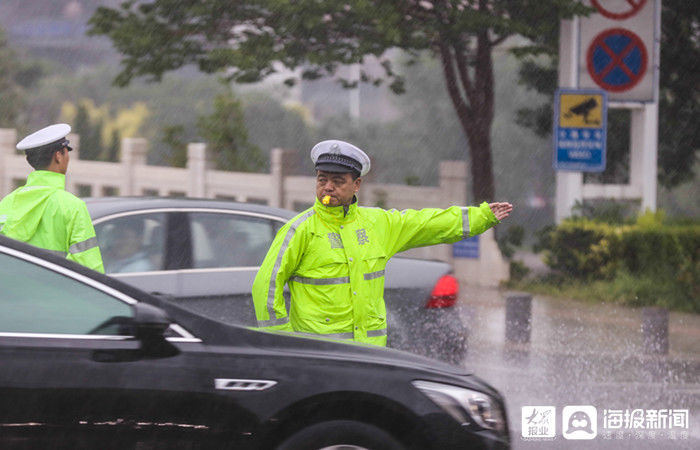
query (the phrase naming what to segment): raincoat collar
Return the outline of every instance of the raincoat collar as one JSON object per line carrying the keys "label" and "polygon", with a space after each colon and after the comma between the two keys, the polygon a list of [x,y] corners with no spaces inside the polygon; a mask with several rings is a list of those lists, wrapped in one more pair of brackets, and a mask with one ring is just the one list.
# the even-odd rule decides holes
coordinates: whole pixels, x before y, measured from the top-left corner
{"label": "raincoat collar", "polygon": [[55,188],[65,189],[65,175],[57,172],[42,170],[38,170],[31,172],[27,178],[26,186],[41,186]]}
{"label": "raincoat collar", "polygon": [[321,219],[329,223],[337,223],[341,224],[353,222],[357,216],[358,203],[356,195],[351,203],[347,208],[347,213],[344,206],[326,206],[322,204],[320,200],[317,197],[314,204],[314,209]]}

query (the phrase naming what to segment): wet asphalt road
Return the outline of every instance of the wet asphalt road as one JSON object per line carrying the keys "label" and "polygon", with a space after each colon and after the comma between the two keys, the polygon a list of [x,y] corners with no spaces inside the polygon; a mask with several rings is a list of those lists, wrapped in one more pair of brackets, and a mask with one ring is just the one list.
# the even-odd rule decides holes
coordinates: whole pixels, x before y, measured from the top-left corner
{"label": "wet asphalt road", "polygon": [[[490,289],[463,288],[460,297],[460,312],[470,326],[469,351],[465,361],[466,366],[501,391],[506,399],[513,449],[601,448],[605,449],[700,449],[700,315],[671,313],[669,320],[669,353],[665,355],[644,354],[641,329],[641,310],[612,305],[597,305],[535,296],[532,305],[532,330],[529,344],[511,344],[505,340],[505,306],[508,293]],[[555,421],[554,438],[527,440],[522,437],[522,407],[553,407]],[[597,435],[593,439],[571,440],[563,438],[565,429],[572,436],[592,436],[586,431],[570,428],[572,423],[585,426],[585,422],[563,423],[564,406],[593,406],[597,415]],[[662,427],[647,421],[649,417],[671,409],[683,416],[682,410],[688,410],[688,426]],[[624,417],[624,412],[634,412],[644,417],[639,427],[626,426],[623,419],[620,428],[612,428],[613,417]],[[533,421],[551,427],[552,419],[540,420],[545,409],[538,408]],[[527,408],[526,422],[532,416],[533,408]],[[609,417],[611,422],[604,423],[604,416]]]}

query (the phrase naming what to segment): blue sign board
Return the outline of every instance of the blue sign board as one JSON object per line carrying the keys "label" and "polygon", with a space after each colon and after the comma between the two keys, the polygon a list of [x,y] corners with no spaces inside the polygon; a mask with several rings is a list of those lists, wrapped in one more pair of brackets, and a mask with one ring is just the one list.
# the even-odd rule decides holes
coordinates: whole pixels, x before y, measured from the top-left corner
{"label": "blue sign board", "polygon": [[458,258],[479,258],[479,235],[473,237],[464,239],[453,244],[453,257]]}
{"label": "blue sign board", "polygon": [[553,139],[554,143],[553,166],[555,170],[562,170],[588,172],[601,172],[606,168],[607,92],[600,90],[588,90],[558,89],[555,96]]}

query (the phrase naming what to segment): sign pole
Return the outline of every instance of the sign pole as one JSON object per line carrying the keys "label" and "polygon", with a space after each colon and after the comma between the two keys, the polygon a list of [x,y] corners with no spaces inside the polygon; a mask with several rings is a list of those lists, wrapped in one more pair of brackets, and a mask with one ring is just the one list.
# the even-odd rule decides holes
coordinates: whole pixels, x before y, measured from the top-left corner
{"label": "sign pole", "polygon": [[650,104],[645,104],[644,108],[640,111],[634,111],[632,115],[632,121],[637,120],[642,122],[643,133],[641,155],[641,189],[642,193],[641,210],[642,212],[648,209],[652,211],[656,211],[657,195],[657,155],[658,151],[657,147],[658,139],[658,103],[655,102]]}
{"label": "sign pole", "polygon": [[[577,88],[578,58],[578,38],[579,18],[575,17],[571,20],[561,20],[560,25],[559,58],[559,87]],[[566,218],[570,216],[572,209],[577,202],[581,202],[583,198],[583,173],[577,172],[556,171],[555,219],[557,224],[562,222]]]}
{"label": "sign pole", "polygon": [[[662,0],[656,2],[654,22],[655,26],[655,39],[653,47],[654,61],[653,73],[654,79],[654,101],[644,105],[641,118],[643,130],[641,173],[641,186],[642,194],[641,211],[649,210],[655,212],[657,207],[658,163],[658,130],[660,58],[661,24],[661,12]],[[632,116],[633,124],[636,117],[633,112]]]}

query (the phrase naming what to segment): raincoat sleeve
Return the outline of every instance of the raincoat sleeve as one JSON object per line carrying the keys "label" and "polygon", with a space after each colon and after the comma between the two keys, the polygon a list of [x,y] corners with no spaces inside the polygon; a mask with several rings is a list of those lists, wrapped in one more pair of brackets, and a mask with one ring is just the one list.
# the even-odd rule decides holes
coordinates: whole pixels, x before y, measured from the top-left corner
{"label": "raincoat sleeve", "polygon": [[67,259],[74,261],[82,265],[104,274],[104,267],[94,228],[86,206],[82,203],[81,207],[76,208],[68,227],[68,250]]}
{"label": "raincoat sleeve", "polygon": [[289,222],[279,230],[257,274],[253,284],[252,294],[258,328],[273,330],[293,331],[283,294],[285,285],[299,264],[304,251],[306,239],[303,231],[298,231],[295,223]]}
{"label": "raincoat sleeve", "polygon": [[387,211],[388,231],[386,238],[388,245],[387,251],[390,255],[416,247],[446,243],[454,243],[464,238],[469,237],[482,233],[499,222],[486,202],[477,207],[461,207],[455,206],[445,209],[428,208],[419,210]]}

